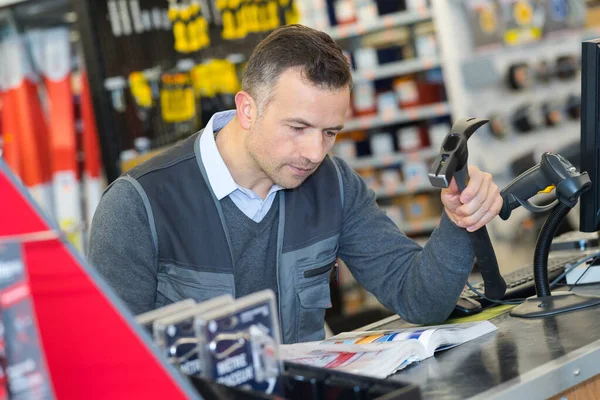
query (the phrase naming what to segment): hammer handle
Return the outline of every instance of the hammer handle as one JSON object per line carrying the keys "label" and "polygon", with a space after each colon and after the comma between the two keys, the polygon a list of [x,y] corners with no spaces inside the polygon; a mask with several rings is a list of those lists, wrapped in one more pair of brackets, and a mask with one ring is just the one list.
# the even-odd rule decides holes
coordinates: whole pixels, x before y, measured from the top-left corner
{"label": "hammer handle", "polygon": [[[499,267],[487,229],[484,225],[483,227],[469,234],[473,247],[476,259],[477,259],[480,272],[484,281],[485,293],[486,297],[495,300],[499,300],[504,296],[506,289],[506,284],[499,271]],[[459,170],[454,174],[460,193],[465,189],[469,180],[468,167],[465,163],[465,166]]]}

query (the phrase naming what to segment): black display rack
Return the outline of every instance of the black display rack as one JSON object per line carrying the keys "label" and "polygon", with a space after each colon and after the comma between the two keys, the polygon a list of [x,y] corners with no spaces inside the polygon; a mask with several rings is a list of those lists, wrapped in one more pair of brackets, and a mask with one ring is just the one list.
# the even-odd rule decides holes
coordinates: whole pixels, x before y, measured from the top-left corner
{"label": "black display rack", "polygon": [[328,369],[289,363],[285,363],[285,370],[278,382],[284,397],[271,395],[240,389],[228,387],[203,378],[189,377],[190,381],[204,399],[209,400],[228,400],[232,399],[241,400],[273,400],[277,399],[300,400],[310,399],[315,400],[421,400],[421,395],[419,387],[411,383],[394,380],[385,380],[350,374]]}

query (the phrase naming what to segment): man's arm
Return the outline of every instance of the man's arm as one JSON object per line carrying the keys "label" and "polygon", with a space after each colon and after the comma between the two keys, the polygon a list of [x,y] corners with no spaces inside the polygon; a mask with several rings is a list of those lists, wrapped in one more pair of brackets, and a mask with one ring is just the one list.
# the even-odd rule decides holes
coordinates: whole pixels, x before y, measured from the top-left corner
{"label": "man's arm", "polygon": [[337,159],[342,175],[344,186],[344,220],[339,245],[339,256],[348,266],[359,283],[378,298],[380,302],[409,322],[418,323],[437,323],[446,319],[453,309],[471,271],[474,255],[468,233],[454,224],[444,212],[438,229],[434,231],[424,248],[402,233],[377,205],[374,194],[366,185],[357,173],[350,168],[344,161]]}
{"label": "man's arm", "polygon": [[105,193],[95,213],[91,229],[88,259],[97,269],[129,307],[135,315],[155,308],[157,280],[157,261],[147,214],[142,200],[139,194],[132,184],[124,180],[119,180]]}

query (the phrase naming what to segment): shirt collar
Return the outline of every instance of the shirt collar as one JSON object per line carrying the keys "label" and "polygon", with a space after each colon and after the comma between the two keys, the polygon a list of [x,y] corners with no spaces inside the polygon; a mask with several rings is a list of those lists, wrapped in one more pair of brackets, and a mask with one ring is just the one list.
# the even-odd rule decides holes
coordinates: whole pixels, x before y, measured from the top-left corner
{"label": "shirt collar", "polygon": [[[214,133],[219,131],[229,122],[234,118],[236,112],[234,109],[221,112],[215,113],[208,122],[200,138],[199,144],[201,157],[207,176],[210,185],[217,199],[221,200],[235,191],[239,189],[248,194],[249,190],[237,185],[220,154],[216,144]],[[269,195],[273,192],[283,189],[280,185],[273,185],[269,191]]]}

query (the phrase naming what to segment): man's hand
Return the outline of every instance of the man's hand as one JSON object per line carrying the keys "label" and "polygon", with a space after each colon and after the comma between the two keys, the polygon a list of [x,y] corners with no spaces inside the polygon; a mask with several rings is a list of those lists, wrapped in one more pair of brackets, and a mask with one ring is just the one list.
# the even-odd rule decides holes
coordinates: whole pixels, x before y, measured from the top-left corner
{"label": "man's hand", "polygon": [[470,232],[478,230],[494,218],[500,212],[503,202],[497,186],[492,180],[491,174],[483,172],[474,166],[469,166],[469,173],[470,179],[468,184],[464,191],[460,194],[458,187],[454,178],[453,178],[449,187],[442,190],[441,199],[445,207],[446,212],[450,219],[458,226],[466,229]]}

